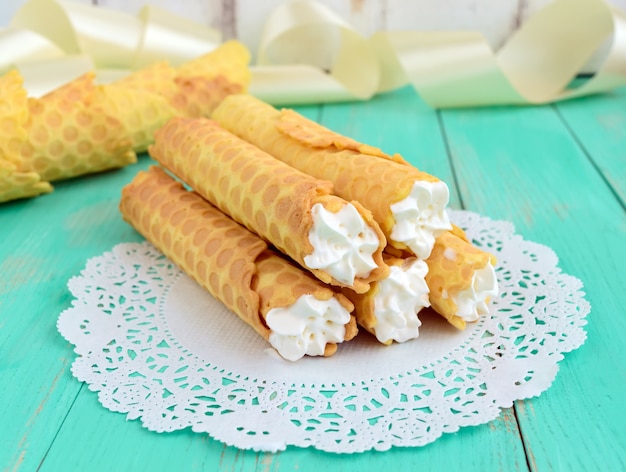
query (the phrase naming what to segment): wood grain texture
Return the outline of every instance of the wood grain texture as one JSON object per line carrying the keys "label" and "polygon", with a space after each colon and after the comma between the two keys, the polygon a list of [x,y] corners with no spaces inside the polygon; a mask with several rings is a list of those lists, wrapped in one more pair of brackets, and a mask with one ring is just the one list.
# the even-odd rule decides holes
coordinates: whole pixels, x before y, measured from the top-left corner
{"label": "wood grain texture", "polygon": [[[566,356],[554,385],[538,399],[519,403],[520,425],[533,470],[624,470],[626,454],[626,435],[617,428],[626,419],[619,392],[624,388],[623,339],[621,334],[626,327],[625,309],[622,300],[625,286],[622,267],[626,264],[626,221],[623,208],[607,183],[590,161],[552,107],[540,107],[445,111],[443,116],[453,161],[468,208],[492,217],[511,220],[523,237],[552,247],[560,258],[560,268],[583,281],[592,309],[587,330],[589,339],[581,349]],[[586,114],[586,124],[595,121],[589,100],[603,101],[602,96],[574,102],[566,106]],[[594,140],[603,141],[609,137],[605,134],[596,134]]]}

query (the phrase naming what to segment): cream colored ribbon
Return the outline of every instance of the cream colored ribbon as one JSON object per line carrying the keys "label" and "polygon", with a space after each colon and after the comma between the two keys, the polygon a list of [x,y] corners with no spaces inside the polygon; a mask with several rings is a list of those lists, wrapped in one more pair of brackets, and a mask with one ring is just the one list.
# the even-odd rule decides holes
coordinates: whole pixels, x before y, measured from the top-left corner
{"label": "cream colored ribbon", "polygon": [[[257,66],[252,67],[253,79],[249,92],[275,105],[312,103],[369,98],[377,93],[412,84],[424,100],[433,107],[454,107],[508,104],[540,104],[608,90],[626,84],[626,15],[599,0],[556,0],[532,17],[495,53],[480,32],[379,32],[366,39],[327,7],[314,1],[298,0],[281,4],[267,20],[259,45]],[[152,6],[145,7],[137,17],[120,12],[59,0],[30,0],[16,14],[9,28],[0,32],[0,72],[14,66],[24,73],[29,94],[38,95],[95,67],[100,81],[107,81],[158,60],[167,60],[176,65],[212,49],[221,41],[217,32]],[[570,88],[572,82],[595,53],[608,44],[608,54],[593,77],[580,87]]]}
{"label": "cream colored ribbon", "polygon": [[167,60],[175,66],[213,49],[220,44],[221,38],[218,32],[153,6],[146,6],[135,16],[105,8],[59,0],[29,0],[14,16],[8,28],[0,32],[0,74],[14,66],[23,74],[26,88],[31,96],[39,96],[91,70],[96,70],[99,82],[107,82],[123,76],[134,70],[158,60]]}

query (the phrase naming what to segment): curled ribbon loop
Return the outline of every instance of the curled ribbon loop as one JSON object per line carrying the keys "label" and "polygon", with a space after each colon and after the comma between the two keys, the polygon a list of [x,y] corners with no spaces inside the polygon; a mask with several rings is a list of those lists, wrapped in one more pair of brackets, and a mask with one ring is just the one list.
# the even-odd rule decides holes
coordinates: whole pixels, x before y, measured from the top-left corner
{"label": "curled ribbon loop", "polygon": [[20,8],[13,18],[10,27],[0,32],[0,44],[3,51],[12,51],[11,55],[2,57],[0,64],[0,74],[15,66],[24,78],[24,83],[31,96],[39,96],[91,70],[97,70],[99,82],[105,82],[122,77],[130,72],[159,60],[166,60],[176,66],[214,49],[221,41],[220,33],[153,6],[145,6],[136,17],[119,11],[60,0],[31,0]]}
{"label": "curled ribbon loop", "polygon": [[[379,69],[377,56],[366,40],[332,11],[314,2],[308,1],[294,1],[280,5],[267,20],[261,39],[258,54],[259,69],[253,69],[252,94],[263,95],[265,99],[274,103],[292,103],[302,101],[361,99],[370,98],[378,89]],[[275,87],[278,81],[281,87]]]}
{"label": "curled ribbon loop", "polygon": [[[368,77],[380,80],[364,80],[363,68],[356,70],[352,54],[329,54],[337,58],[329,74],[355,98],[363,98],[410,83],[427,103],[434,107],[457,107],[483,105],[524,104],[540,104],[607,90],[626,83],[626,19],[622,13],[600,1],[594,0],[556,0],[530,19],[513,35],[497,53],[493,52],[483,35],[476,32],[420,32],[414,31],[378,32],[367,40],[355,33],[348,38],[343,36],[335,48],[340,51],[350,51],[350,40],[377,56],[377,62],[368,72]],[[311,2],[294,2],[279,6],[268,23],[261,45],[260,56],[264,63],[268,62],[266,52],[276,47],[281,38],[289,38],[291,48],[299,47],[299,57],[307,58],[306,52],[318,44],[298,32],[315,17],[333,25],[344,25],[324,5]],[[612,38],[612,45],[603,65],[585,85],[571,90],[569,86],[597,51]],[[282,102],[281,97],[273,96],[266,84],[253,81],[251,92],[275,102]],[[307,103],[317,100],[318,91],[311,87],[311,92],[298,94],[296,103]],[[283,84],[282,93],[293,103],[295,94],[288,91],[289,84]],[[360,81],[358,93],[348,85]],[[314,83],[313,75],[300,79]],[[340,91],[328,99],[343,97]],[[342,70],[341,80],[335,70]]]}

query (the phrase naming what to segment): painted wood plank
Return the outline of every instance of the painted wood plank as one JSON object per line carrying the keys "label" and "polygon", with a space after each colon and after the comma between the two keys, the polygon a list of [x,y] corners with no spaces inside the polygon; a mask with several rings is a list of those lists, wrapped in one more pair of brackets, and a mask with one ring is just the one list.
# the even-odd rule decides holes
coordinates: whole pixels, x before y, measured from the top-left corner
{"label": "painted wood plank", "polygon": [[581,279],[593,308],[589,319],[587,344],[578,351],[566,356],[554,385],[540,397],[519,404],[519,422],[532,467],[536,470],[624,470],[626,437],[622,431],[626,413],[622,407],[624,340],[621,334],[626,327],[622,298],[624,291],[623,267],[626,262],[626,227],[623,209],[605,182],[572,138],[569,131],[550,107],[447,110],[442,115],[461,189],[468,208],[494,218],[511,220],[524,237],[551,246],[560,258],[560,268]]}
{"label": "painted wood plank", "polygon": [[[9,470],[35,470],[45,453],[76,396],[80,385],[69,373],[69,366],[74,356],[71,347],[56,331],[56,320],[60,312],[69,306],[71,297],[66,287],[67,280],[83,268],[86,259],[109,249],[112,241],[119,240],[117,203],[121,183],[130,179],[136,170],[134,166],[125,169],[82,178],[57,184],[54,193],[34,199],[0,205],[0,328],[0,375],[3,386],[0,404],[0,466]],[[133,235],[127,231],[126,238]]]}
{"label": "painted wood plank", "polygon": [[592,161],[599,169],[620,199],[626,206],[626,117],[624,113],[626,106],[626,88],[622,88],[613,92],[583,99],[560,103],[555,107],[580,144],[582,148]]}

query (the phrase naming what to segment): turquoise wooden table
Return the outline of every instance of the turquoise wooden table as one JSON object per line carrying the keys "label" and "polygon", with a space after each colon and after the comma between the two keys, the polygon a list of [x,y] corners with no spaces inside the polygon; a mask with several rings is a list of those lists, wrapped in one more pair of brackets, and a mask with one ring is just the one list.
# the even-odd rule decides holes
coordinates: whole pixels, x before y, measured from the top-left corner
{"label": "turquoise wooden table", "polygon": [[422,448],[394,448],[386,452],[339,455],[292,447],[275,454],[239,450],[189,430],[159,434],[144,429],[141,424],[100,407],[96,394],[71,376],[72,346],[57,333],[55,326],[59,313],[70,306],[71,296],[65,283],[80,272],[88,258],[102,254],[118,243],[142,240],[121,218],[117,208],[121,187],[152,162],[143,155],[136,166],[59,183],[51,195],[0,205],[0,466],[7,471],[207,470],[258,471],[378,470],[549,471],[626,470],[626,340],[626,90],[549,106],[435,111],[425,106],[413,91],[405,88],[365,102],[302,107],[298,110],[335,130],[391,152],[399,152],[412,163],[450,183],[451,206],[512,222],[522,237],[554,248],[563,271],[582,280],[592,309],[587,324],[588,339],[580,349],[566,355],[553,386],[539,397],[517,402],[489,424],[462,429]]}

